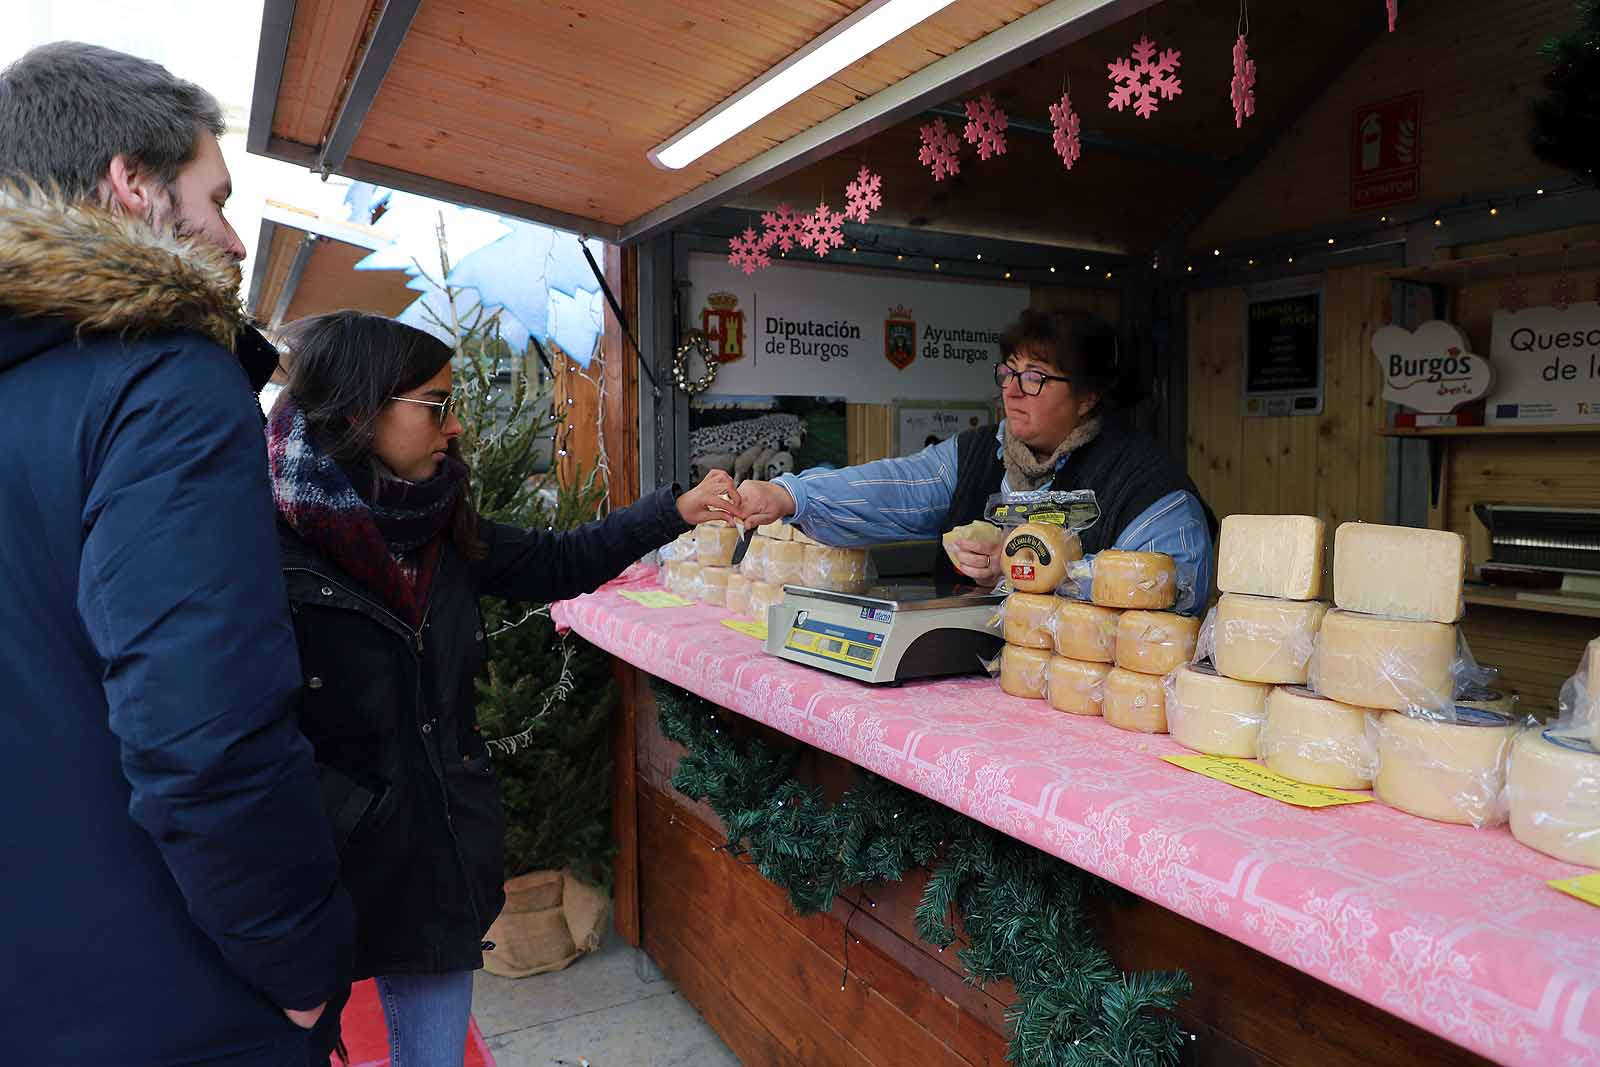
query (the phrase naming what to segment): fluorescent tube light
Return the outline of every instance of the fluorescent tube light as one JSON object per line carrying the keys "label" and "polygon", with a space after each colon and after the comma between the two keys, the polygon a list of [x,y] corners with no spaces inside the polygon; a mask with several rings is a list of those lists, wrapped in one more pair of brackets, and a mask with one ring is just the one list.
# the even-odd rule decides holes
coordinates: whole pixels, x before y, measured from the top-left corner
{"label": "fluorescent tube light", "polygon": [[954,0],[871,0],[668,140],[652,149],[647,156],[657,167],[679,170],[859,59],[949,5]]}

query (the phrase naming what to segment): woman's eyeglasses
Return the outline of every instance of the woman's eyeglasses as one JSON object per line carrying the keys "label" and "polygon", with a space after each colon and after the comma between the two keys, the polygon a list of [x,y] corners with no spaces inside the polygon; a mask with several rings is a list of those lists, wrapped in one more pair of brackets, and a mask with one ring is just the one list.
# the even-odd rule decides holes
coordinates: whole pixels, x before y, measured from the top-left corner
{"label": "woman's eyeglasses", "polygon": [[456,398],[454,394],[450,394],[442,401],[435,401],[399,396],[390,396],[392,400],[424,405],[437,408],[437,415],[438,423],[441,428],[445,425],[454,409]]}
{"label": "woman's eyeglasses", "polygon": [[1003,392],[1005,388],[1013,379],[1017,380],[1022,394],[1029,396],[1038,396],[1047,381],[1071,382],[1069,377],[1048,374],[1035,370],[1019,371],[1007,364],[1001,363],[994,366],[994,378],[996,386]]}

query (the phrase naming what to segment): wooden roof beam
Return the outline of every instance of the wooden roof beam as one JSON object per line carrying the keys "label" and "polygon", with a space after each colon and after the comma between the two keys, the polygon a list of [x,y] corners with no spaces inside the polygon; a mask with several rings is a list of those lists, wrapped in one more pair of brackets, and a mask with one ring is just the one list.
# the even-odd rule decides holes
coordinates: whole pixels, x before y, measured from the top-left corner
{"label": "wooden roof beam", "polygon": [[[386,0],[340,107],[339,113],[311,168],[325,176],[339,170],[344,164],[388,72],[421,4],[421,0]],[[267,40],[264,27],[263,44]]]}

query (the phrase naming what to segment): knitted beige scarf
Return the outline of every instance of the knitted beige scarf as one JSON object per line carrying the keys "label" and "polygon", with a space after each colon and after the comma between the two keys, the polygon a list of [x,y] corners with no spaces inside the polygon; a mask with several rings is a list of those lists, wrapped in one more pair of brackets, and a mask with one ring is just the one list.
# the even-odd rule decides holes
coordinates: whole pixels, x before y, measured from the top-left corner
{"label": "knitted beige scarf", "polygon": [[1101,417],[1095,416],[1080,424],[1046,457],[1040,458],[1036,452],[1013,436],[1008,422],[1005,428],[1003,444],[1003,459],[1009,488],[1013,491],[1029,491],[1048,485],[1053,478],[1059,463],[1072,452],[1093,440],[1101,430]]}

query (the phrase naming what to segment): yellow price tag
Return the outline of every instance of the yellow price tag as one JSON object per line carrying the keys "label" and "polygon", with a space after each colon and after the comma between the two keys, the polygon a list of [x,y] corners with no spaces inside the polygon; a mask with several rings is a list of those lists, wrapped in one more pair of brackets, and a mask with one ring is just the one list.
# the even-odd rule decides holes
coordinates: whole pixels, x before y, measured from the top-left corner
{"label": "yellow price tag", "polygon": [[761,641],[765,642],[767,635],[767,627],[765,623],[750,620],[725,618],[721,621],[724,626],[743,634],[756,638]]}
{"label": "yellow price tag", "polygon": [[649,608],[668,608],[689,606],[694,602],[661,590],[646,590],[642,591],[626,590],[620,593],[621,596]]}
{"label": "yellow price tag", "polygon": [[1254,793],[1300,807],[1317,808],[1369,802],[1373,799],[1371,795],[1350,792],[1298,782],[1278,774],[1249,759],[1203,755],[1163,756],[1163,760],[1179,767]]}
{"label": "yellow price tag", "polygon": [[1593,906],[1600,907],[1600,872],[1582,876],[1549,881],[1549,886]]}

